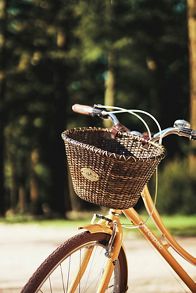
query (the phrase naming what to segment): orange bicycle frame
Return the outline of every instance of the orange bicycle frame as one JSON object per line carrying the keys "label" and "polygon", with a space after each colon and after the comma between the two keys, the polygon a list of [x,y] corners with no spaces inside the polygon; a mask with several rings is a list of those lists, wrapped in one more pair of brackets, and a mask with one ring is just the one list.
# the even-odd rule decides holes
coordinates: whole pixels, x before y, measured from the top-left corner
{"label": "orange bicycle frame", "polygon": [[[180,255],[187,261],[193,265],[196,265],[196,258],[191,255],[179,245],[164,225],[158,212],[155,207],[148,189],[146,185],[142,194],[142,198],[147,211],[153,220],[157,228],[162,234],[161,240],[150,230],[146,224],[141,218],[134,208],[130,208],[125,210],[119,210],[111,209],[106,217],[107,218],[111,219],[113,224],[115,223],[116,227],[115,239],[114,239],[112,252],[108,260],[101,280],[98,287],[97,293],[104,293],[109,283],[120,249],[122,245],[123,232],[119,217],[122,212],[133,224],[137,226],[140,231],[144,236],[154,247],[163,257],[173,269],[192,292],[196,292],[196,284],[175,258],[169,251],[170,246]],[[112,235],[113,231],[113,225],[111,225],[105,220],[101,220],[97,223],[91,223],[89,226],[82,227],[92,233],[103,232]],[[82,262],[82,266],[76,277],[72,289],[68,292],[74,292],[74,291],[79,283],[84,271],[88,264],[92,250],[88,250]]]}
{"label": "orange bicycle frame", "polygon": [[[196,258],[191,255],[179,245],[175,239],[172,236],[164,225],[158,212],[154,206],[152,199],[148,190],[146,185],[142,194],[142,198],[144,202],[146,209],[151,216],[158,229],[162,234],[161,239],[158,239],[147,226],[143,222],[138,214],[133,207],[123,211],[126,217],[134,223],[134,224],[139,226],[139,230],[145,237],[158,251],[164,258],[192,292],[196,292],[196,284],[194,281],[177,261],[169,251],[169,247],[171,247],[180,255],[187,261],[193,265],[196,265]],[[163,238],[167,242],[163,244]]]}

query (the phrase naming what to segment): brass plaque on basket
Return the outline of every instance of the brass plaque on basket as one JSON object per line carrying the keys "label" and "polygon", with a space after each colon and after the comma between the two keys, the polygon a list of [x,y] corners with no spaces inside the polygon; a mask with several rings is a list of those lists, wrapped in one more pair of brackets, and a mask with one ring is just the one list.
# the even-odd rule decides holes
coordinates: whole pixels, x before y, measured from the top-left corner
{"label": "brass plaque on basket", "polygon": [[99,180],[99,175],[90,168],[81,168],[81,172],[84,177],[89,180],[93,182],[95,182]]}

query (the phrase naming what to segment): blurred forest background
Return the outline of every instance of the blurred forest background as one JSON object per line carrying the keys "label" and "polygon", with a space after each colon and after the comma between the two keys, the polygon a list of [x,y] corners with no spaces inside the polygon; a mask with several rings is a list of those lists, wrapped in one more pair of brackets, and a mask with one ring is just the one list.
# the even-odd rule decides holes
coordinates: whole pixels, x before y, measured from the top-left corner
{"label": "blurred forest background", "polygon": [[[189,20],[196,21],[196,0],[102,0],[88,0],[84,1],[70,0],[0,0],[0,214],[3,216],[11,214],[21,214],[42,215],[46,217],[64,217],[68,211],[94,208],[93,206],[78,199],[73,192],[66,164],[66,158],[61,133],[65,129],[77,126],[101,125],[101,121],[72,113],[71,105],[75,103],[89,104],[102,103],[130,108],[137,108],[148,111],[158,119],[162,128],[172,126],[174,121],[179,118],[190,119],[196,128],[194,103],[192,98],[191,67],[193,61],[190,51],[190,31]],[[159,182],[159,209],[166,213],[180,213],[193,214],[196,210],[195,192],[196,188],[196,176],[194,170],[194,155],[195,145],[180,138],[171,137],[165,140],[165,144],[168,148],[168,154],[160,169]],[[137,127],[135,120],[122,116],[122,122],[131,128]],[[188,4],[193,5],[190,11]]]}

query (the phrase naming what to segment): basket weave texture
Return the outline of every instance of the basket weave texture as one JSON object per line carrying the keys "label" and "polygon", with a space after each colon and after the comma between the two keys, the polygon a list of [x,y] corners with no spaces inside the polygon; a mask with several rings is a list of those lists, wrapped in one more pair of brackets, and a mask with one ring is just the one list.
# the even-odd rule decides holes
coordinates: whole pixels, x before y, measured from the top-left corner
{"label": "basket weave texture", "polygon": [[84,200],[102,206],[118,209],[124,209],[132,207],[136,204],[146,183],[147,183],[161,160],[165,155],[165,151],[164,147],[156,143],[149,142],[141,138],[128,133],[118,133],[113,139],[111,129],[101,128],[76,128],[62,132],[62,137],[64,141],[66,152],[74,189],[77,195]]}

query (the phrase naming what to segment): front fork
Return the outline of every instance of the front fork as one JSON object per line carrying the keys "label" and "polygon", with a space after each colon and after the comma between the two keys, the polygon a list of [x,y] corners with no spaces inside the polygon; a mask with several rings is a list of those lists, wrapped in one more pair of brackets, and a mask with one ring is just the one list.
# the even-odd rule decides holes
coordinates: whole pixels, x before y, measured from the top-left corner
{"label": "front fork", "polygon": [[[96,293],[104,293],[108,287],[115,265],[118,259],[118,257],[122,244],[123,232],[121,224],[119,218],[121,211],[112,209],[106,217],[99,215],[94,216],[90,225],[81,228],[93,233],[99,233],[97,232],[109,234],[111,235],[108,245],[106,249],[106,256],[108,259],[106,263],[105,268],[98,287]],[[93,250],[93,245],[92,247],[87,248],[84,256],[81,262],[81,266],[71,287],[69,293],[75,292],[86,269],[90,260]],[[98,223],[94,223],[96,218],[100,218],[99,219]]]}
{"label": "front fork", "polygon": [[111,237],[106,250],[106,255],[108,258],[107,263],[98,288],[97,293],[101,293],[105,292],[108,287],[114,268],[118,259],[118,257],[122,244],[122,235],[123,237],[122,227],[119,220],[118,216],[114,216],[115,219],[112,222],[112,232]]}

